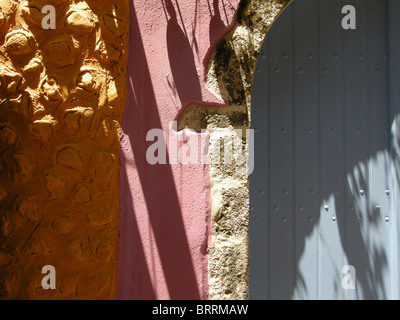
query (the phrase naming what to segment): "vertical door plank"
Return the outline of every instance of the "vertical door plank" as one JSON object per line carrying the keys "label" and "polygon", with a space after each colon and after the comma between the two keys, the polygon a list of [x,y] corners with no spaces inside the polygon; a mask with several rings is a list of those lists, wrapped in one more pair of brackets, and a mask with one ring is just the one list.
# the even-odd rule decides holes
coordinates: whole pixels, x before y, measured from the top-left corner
{"label": "vertical door plank", "polygon": [[270,127],[268,114],[269,110],[269,71],[268,67],[269,51],[269,40],[265,40],[262,47],[258,61],[254,78],[253,95],[253,99],[255,102],[253,111],[256,116],[252,117],[251,127],[254,131],[254,151],[256,154],[254,165],[254,173],[251,177],[250,188],[251,197],[250,202],[249,237],[250,253],[250,278],[249,289],[250,299],[267,299],[268,251],[269,238],[268,235],[268,225],[269,213],[267,209],[269,206],[268,198],[269,192],[268,184],[269,178],[269,136],[268,132]]}
{"label": "vertical door plank", "polygon": [[269,271],[270,299],[290,299],[293,285],[293,258],[292,205],[293,192],[292,187],[292,172],[293,124],[294,120],[292,112],[293,100],[293,85],[291,80],[293,76],[293,43],[292,24],[293,10],[291,5],[286,13],[279,17],[279,23],[272,27],[270,35],[270,48],[276,48],[271,54],[269,67],[271,72],[270,83],[270,106],[271,110],[270,135],[271,168],[270,181],[271,190],[270,197],[270,233],[269,256],[271,263]]}
{"label": "vertical door plank", "polygon": [[368,162],[369,168],[369,205],[367,213],[369,226],[369,250],[370,254],[369,271],[372,285],[370,289],[372,299],[388,299],[391,295],[391,286],[390,257],[391,247],[390,240],[392,236],[389,223],[385,221],[386,216],[391,218],[390,207],[390,197],[385,193],[389,186],[390,168],[389,143],[388,72],[387,14],[387,1],[368,0],[368,74],[368,82],[369,126],[368,130],[369,136],[369,158]]}
{"label": "vertical door plank", "polygon": [[393,249],[390,261],[392,268],[391,274],[392,280],[392,299],[399,299],[400,281],[400,225],[400,208],[398,200],[400,197],[400,117],[400,28],[400,2],[397,0],[388,0],[389,52],[389,73],[390,119],[391,126],[390,130],[391,134],[391,166],[390,170],[391,182],[390,194],[391,208],[391,217],[390,224],[392,232],[391,243]]}
{"label": "vertical door plank", "polygon": [[295,90],[294,102],[295,126],[294,166],[293,179],[294,184],[293,213],[295,223],[294,232],[295,259],[294,264],[295,279],[294,298],[299,299],[317,299],[317,236],[315,227],[318,217],[319,206],[318,191],[319,172],[318,167],[318,90],[319,86],[318,67],[318,38],[319,32],[318,27],[318,0],[310,0],[310,1],[294,3],[295,16],[294,20],[295,26],[295,36],[294,40],[295,52],[295,70],[294,74]]}
{"label": "vertical door plank", "polygon": [[320,127],[319,133],[320,159],[319,169],[320,173],[320,183],[319,258],[319,299],[342,299],[341,276],[344,258],[342,241],[340,235],[340,231],[343,227],[344,189],[343,181],[345,170],[345,153],[344,146],[345,134],[343,98],[344,91],[343,82],[343,57],[342,48],[343,44],[341,20],[342,16],[341,12],[342,6],[340,1],[321,0],[320,5]]}
{"label": "vertical door plank", "polygon": [[357,10],[357,29],[344,31],[345,39],[345,64],[344,71],[346,122],[346,170],[347,176],[346,180],[347,186],[346,202],[348,206],[348,213],[345,220],[346,226],[346,251],[347,263],[355,267],[357,274],[357,290],[346,290],[346,299],[370,298],[368,273],[369,257],[369,245],[368,210],[370,194],[368,194],[368,183],[369,179],[368,168],[368,109],[368,65],[367,38],[368,34],[367,7],[366,1],[360,0],[349,1]]}

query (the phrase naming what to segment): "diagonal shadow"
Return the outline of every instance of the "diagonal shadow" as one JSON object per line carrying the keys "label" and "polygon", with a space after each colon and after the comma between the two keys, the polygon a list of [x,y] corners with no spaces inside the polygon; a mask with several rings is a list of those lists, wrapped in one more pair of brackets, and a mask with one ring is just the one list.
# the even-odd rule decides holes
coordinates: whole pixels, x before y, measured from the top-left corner
{"label": "diagonal shadow", "polygon": [[[119,260],[124,262],[118,264],[118,292],[117,299],[124,299],[130,297],[134,297],[134,299],[153,300],[157,299],[151,280],[139,231],[138,223],[134,214],[121,214],[120,225],[120,235],[121,233],[119,248]],[[133,200],[130,188],[123,188],[120,192],[120,199],[125,200],[120,202],[120,212],[134,213]],[[124,164],[128,163],[122,151],[120,157],[121,162],[120,175],[120,183],[125,186],[129,186],[128,175]],[[135,243],[134,250],[130,251],[125,243]],[[129,269],[125,267],[129,265]],[[129,284],[134,283],[134,285]]]}
{"label": "diagonal shadow", "polygon": [[[146,143],[146,134],[149,130],[162,127],[149,70],[133,0],[130,1],[130,49],[127,70],[127,100],[122,121],[122,130],[129,138],[145,201],[152,230],[156,243],[170,298],[174,300],[185,299],[201,299],[182,217],[182,213],[172,172],[170,165],[149,165],[146,159],[146,153],[149,143]],[[130,290],[121,292],[120,297],[131,299],[139,299],[143,297],[143,286],[149,297],[154,297],[154,293],[150,288],[151,284],[146,280],[141,281],[138,287],[136,281],[144,275],[148,278],[145,264],[135,261],[135,257],[143,258],[141,253],[142,247],[140,241],[135,242],[127,235],[131,232],[137,232],[134,227],[132,231],[123,225],[127,220],[127,216],[141,214],[132,208],[122,208],[121,215],[121,246],[120,251],[125,254],[120,261],[120,268],[121,276],[129,272],[129,277],[124,278],[124,287]],[[130,188],[129,177],[126,172],[121,170],[121,189]],[[140,263],[140,266],[132,266],[136,263]],[[142,75],[135,78],[131,75]]]}
{"label": "diagonal shadow", "polygon": [[202,95],[200,83],[197,70],[193,51],[189,39],[178,24],[177,14],[171,0],[163,0],[169,16],[166,34],[167,41],[169,62],[177,93],[179,97],[181,104],[184,105],[188,102],[193,100],[198,101],[202,101]]}

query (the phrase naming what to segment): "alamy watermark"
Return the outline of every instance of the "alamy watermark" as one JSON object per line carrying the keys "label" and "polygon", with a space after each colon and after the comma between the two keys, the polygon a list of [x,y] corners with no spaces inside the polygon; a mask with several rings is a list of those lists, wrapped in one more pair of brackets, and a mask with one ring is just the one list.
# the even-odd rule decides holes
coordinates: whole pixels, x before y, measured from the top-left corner
{"label": "alamy watermark", "polygon": [[354,266],[350,265],[344,265],[342,269],[342,274],[344,274],[344,276],[342,279],[341,284],[343,289],[346,290],[355,290],[356,288],[356,270]]}
{"label": "alamy watermark", "polygon": [[345,5],[342,9],[342,14],[347,14],[343,17],[342,22],[342,28],[345,30],[350,30],[348,29],[355,30],[356,28],[356,9],[354,6],[350,5]]}
{"label": "alamy watermark", "polygon": [[42,20],[41,24],[43,29],[47,30],[48,29],[56,29],[56,10],[54,6],[50,5],[46,5],[42,7],[42,13],[47,15],[42,19]]}
{"label": "alamy watermark", "polygon": [[146,159],[148,163],[152,165],[159,164],[179,164],[188,165],[192,164],[233,165],[238,175],[251,174],[254,168],[254,129],[236,129],[220,128],[201,130],[200,134],[193,130],[187,129],[177,132],[177,121],[171,121],[169,124],[169,129],[167,133],[161,129],[152,129],[146,134],[146,142],[153,142],[148,147],[146,153]]}
{"label": "alamy watermark", "polygon": [[47,275],[43,277],[41,284],[43,289],[45,290],[52,289],[52,290],[56,289],[56,271],[54,266],[50,265],[47,265],[42,268],[42,274],[46,274]]}

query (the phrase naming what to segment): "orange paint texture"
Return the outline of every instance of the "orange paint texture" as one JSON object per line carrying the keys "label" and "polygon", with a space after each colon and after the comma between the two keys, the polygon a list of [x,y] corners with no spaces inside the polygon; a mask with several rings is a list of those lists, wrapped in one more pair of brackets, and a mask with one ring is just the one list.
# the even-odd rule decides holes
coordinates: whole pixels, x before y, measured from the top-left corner
{"label": "orange paint texture", "polygon": [[[119,131],[125,96],[125,67],[127,52],[129,2],[124,0],[89,0],[85,1],[61,0],[34,0],[24,1],[0,0],[0,253],[0,299],[115,299],[118,247],[119,200],[118,193],[119,149]],[[44,276],[41,272],[44,265],[53,265],[56,270],[56,289],[43,290],[41,282]],[[41,12],[44,5],[52,5],[56,10],[56,28],[44,30],[41,21],[46,15]]]}

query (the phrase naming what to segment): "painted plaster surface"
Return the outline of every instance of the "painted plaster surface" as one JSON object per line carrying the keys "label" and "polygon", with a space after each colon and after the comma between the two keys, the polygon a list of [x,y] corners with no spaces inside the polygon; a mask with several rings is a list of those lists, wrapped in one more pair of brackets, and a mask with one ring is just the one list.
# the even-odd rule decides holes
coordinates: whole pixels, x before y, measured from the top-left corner
{"label": "painted plaster surface", "polygon": [[192,103],[210,106],[222,106],[225,101],[206,86],[208,60],[212,47],[226,32],[227,28],[232,25],[238,4],[236,0],[173,1],[169,0],[130,0],[130,33],[127,75],[127,99],[122,122],[121,151],[120,196],[121,221],[120,226],[118,284],[118,299],[208,299],[208,266],[207,257],[210,229],[210,174],[208,164],[174,164],[173,148],[167,148],[172,160],[167,164],[150,165],[146,159],[146,151],[153,142],[146,142],[146,134],[153,128],[163,129],[168,139],[186,134],[195,139],[203,139],[202,134],[183,132],[168,134],[169,122],[179,118],[186,106]]}
{"label": "painted plaster surface", "polygon": [[[127,37],[128,7],[125,1],[93,0],[84,1],[46,0],[15,1],[11,0],[0,0],[0,236],[0,299],[110,299],[116,297],[116,283],[119,210],[118,195],[119,149],[119,125],[125,95],[124,78]],[[56,290],[43,290],[41,282],[44,276],[41,272],[44,265],[53,265],[56,271]],[[52,5],[56,10],[56,29],[43,29],[41,9],[45,5]]]}

